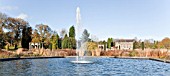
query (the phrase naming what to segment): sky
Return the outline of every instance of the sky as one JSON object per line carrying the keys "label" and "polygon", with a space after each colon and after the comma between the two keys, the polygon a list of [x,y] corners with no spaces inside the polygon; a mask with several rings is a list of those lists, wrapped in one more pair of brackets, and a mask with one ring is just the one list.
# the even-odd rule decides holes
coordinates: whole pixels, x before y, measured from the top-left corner
{"label": "sky", "polygon": [[81,20],[81,24],[91,35],[96,37],[100,40],[107,40],[108,37],[111,37],[115,39],[119,38],[120,39],[132,39],[136,37],[139,39],[150,39],[161,40],[166,37],[170,37],[170,0],[0,0],[0,12],[4,13],[11,17],[21,18],[29,22],[29,23],[34,29],[36,24],[45,24],[49,25],[52,29],[57,31],[59,33],[63,28],[67,30],[68,30],[70,26],[75,25],[76,25],[76,8],[78,7],[80,8]]}

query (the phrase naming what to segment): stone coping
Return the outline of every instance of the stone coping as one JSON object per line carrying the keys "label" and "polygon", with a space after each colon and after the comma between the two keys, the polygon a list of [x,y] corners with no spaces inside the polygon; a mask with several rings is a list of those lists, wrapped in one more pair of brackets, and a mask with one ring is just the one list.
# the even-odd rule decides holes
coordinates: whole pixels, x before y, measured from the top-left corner
{"label": "stone coping", "polygon": [[[170,60],[161,59],[157,58],[145,57],[130,57],[122,56],[124,57],[118,56],[85,56],[88,57],[98,57],[109,58],[113,58],[126,59],[139,59],[150,60],[162,62],[166,63],[170,63]],[[70,58],[75,57],[77,56],[66,56],[66,58]]]}
{"label": "stone coping", "polygon": [[170,60],[163,59],[153,58],[149,58],[149,60],[160,61],[158,62],[170,63]]}
{"label": "stone coping", "polygon": [[[170,63],[170,60],[161,59],[157,58],[143,57],[123,57],[109,56],[85,56],[88,57],[92,57],[105,58],[113,58],[126,59],[141,59],[150,60],[162,62],[166,63]],[[44,57],[25,57],[11,58],[2,58],[1,57],[0,62],[5,61],[17,60],[26,59],[41,59],[54,58],[69,58],[78,57],[76,56],[64,56],[66,57],[62,56],[54,56],[52,57],[46,56]]]}
{"label": "stone coping", "polygon": [[45,56],[47,57],[20,57],[16,58],[18,57],[14,58],[0,58],[0,61],[8,61],[15,60],[28,59],[40,59],[53,58],[66,58],[62,56],[55,56],[51,57]]}

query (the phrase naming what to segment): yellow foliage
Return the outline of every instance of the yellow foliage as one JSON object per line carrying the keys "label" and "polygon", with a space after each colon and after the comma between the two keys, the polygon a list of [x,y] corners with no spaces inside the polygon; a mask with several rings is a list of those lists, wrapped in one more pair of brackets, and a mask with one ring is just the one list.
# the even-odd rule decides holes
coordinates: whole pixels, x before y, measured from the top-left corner
{"label": "yellow foliage", "polygon": [[87,50],[90,51],[94,51],[98,48],[97,43],[93,42],[87,42]]}

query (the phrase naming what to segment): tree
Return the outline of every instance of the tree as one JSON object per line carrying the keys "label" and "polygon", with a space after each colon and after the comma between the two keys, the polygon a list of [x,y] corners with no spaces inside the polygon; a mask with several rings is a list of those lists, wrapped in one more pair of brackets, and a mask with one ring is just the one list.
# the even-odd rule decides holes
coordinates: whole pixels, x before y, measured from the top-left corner
{"label": "tree", "polygon": [[74,26],[71,26],[69,30],[69,37],[75,38],[75,30]]}
{"label": "tree", "polygon": [[86,29],[85,29],[82,34],[81,41],[83,43],[84,43],[90,40],[89,37],[90,35]]}
{"label": "tree", "polygon": [[53,49],[59,48],[58,47],[58,41],[59,37],[57,33],[54,32],[51,38],[52,48]]}
{"label": "tree", "polygon": [[154,43],[153,48],[156,49],[158,48],[158,44],[159,42],[158,41],[154,41]]}
{"label": "tree", "polygon": [[75,30],[74,26],[71,26],[69,30],[69,34],[68,43],[68,48],[71,49],[76,49],[76,43],[75,34]]}
{"label": "tree", "polygon": [[107,48],[111,49],[111,45],[113,42],[113,38],[108,38],[107,43]]}
{"label": "tree", "polygon": [[3,48],[3,37],[4,33],[3,31],[4,25],[3,27],[4,18],[4,14],[0,13],[0,48]]}
{"label": "tree", "polygon": [[133,44],[133,49],[134,51],[137,47],[136,44],[137,46],[137,42],[136,40]]}
{"label": "tree", "polygon": [[3,31],[3,27],[0,27],[0,36],[2,36],[4,32]]}
{"label": "tree", "polygon": [[[48,44],[49,46],[50,41],[51,33],[52,32],[50,27],[47,25],[42,24],[38,24],[37,26],[36,24],[36,27],[38,31],[38,32],[40,35],[40,40],[42,43],[43,46],[43,42],[45,41],[47,46]],[[42,48],[43,48],[44,47],[42,47]]]}
{"label": "tree", "polygon": [[2,36],[3,32],[3,28],[5,28],[5,24],[8,17],[7,16],[7,15],[0,12],[0,36]]}
{"label": "tree", "polygon": [[141,47],[141,40],[137,41],[134,41],[133,46],[133,50],[136,49],[142,48]]}
{"label": "tree", "polygon": [[4,14],[0,12],[0,40],[1,40],[4,33],[3,28],[4,30],[4,24],[7,18],[8,17]]}
{"label": "tree", "polygon": [[40,41],[40,34],[39,34],[37,29],[35,29],[32,35],[32,42],[35,43],[39,43]]}
{"label": "tree", "polygon": [[7,28],[10,32],[10,29],[12,33],[13,31],[12,35],[13,33],[12,37],[13,36],[12,38],[14,39],[15,49],[17,49],[17,46],[20,40],[21,40],[22,34],[23,33],[21,33],[24,27],[28,27],[29,26],[28,22],[27,22],[22,19],[18,18],[14,18],[8,17],[7,21],[5,25],[6,25],[6,30]]}
{"label": "tree", "polygon": [[76,49],[76,39],[72,37],[69,37],[68,40],[68,48],[71,49]]}
{"label": "tree", "polygon": [[[13,26],[15,26],[14,22],[13,24],[11,20],[10,22],[11,17],[8,17],[6,14],[0,13],[0,46],[4,47],[4,45],[9,44],[15,40],[13,40],[14,38],[15,33],[13,29],[14,29]],[[7,32],[3,32],[5,31],[2,29],[9,30]],[[11,18],[14,20],[17,20],[13,18]]]}
{"label": "tree", "polygon": [[62,41],[62,49],[64,49],[68,48],[68,37],[66,33]]}
{"label": "tree", "polygon": [[144,47],[144,42],[141,43],[142,50],[144,50],[145,46]]}
{"label": "tree", "polygon": [[104,46],[104,50],[106,50],[107,46],[106,44],[108,43],[104,40],[103,42]]}
{"label": "tree", "polygon": [[91,51],[92,55],[93,57],[95,52],[94,51],[98,48],[97,43],[93,42],[87,42],[87,50],[90,51]]}
{"label": "tree", "polygon": [[160,47],[163,48],[170,49],[170,39],[167,37],[163,39],[159,44]]}
{"label": "tree", "polygon": [[56,34],[56,48],[59,49],[59,38],[60,38],[58,34]]}
{"label": "tree", "polygon": [[22,48],[26,48],[29,49],[29,42],[33,41],[32,40],[31,36],[32,34],[32,28],[31,27],[27,27],[25,26],[22,31],[22,41],[21,42]]}
{"label": "tree", "polygon": [[3,29],[4,28],[0,27],[0,48],[3,48],[3,33],[4,35]]}
{"label": "tree", "polygon": [[59,37],[58,42],[58,48],[61,49],[62,49],[62,40],[63,42],[62,38]]}
{"label": "tree", "polygon": [[144,41],[145,47],[146,48],[152,48],[153,50],[154,46],[154,42],[150,40],[146,40]]}
{"label": "tree", "polygon": [[48,31],[45,38],[44,39],[44,43],[46,44],[44,44],[46,48],[48,48],[53,49],[49,47],[51,47],[50,37],[51,39],[52,34],[49,32]]}
{"label": "tree", "polygon": [[13,35],[12,37],[13,33],[14,32],[4,32],[3,36],[2,37],[2,42],[1,40],[3,47],[8,44],[9,46],[10,42],[12,46],[14,40],[13,39]]}

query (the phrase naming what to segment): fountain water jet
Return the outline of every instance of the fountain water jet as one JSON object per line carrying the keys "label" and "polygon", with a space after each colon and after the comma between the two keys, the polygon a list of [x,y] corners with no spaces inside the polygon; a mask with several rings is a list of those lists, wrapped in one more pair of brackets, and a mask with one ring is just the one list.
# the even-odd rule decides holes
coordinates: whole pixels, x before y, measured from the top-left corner
{"label": "fountain water jet", "polygon": [[77,39],[76,48],[76,54],[77,52],[76,60],[74,61],[70,61],[73,63],[92,63],[94,62],[85,60],[85,58],[84,54],[85,50],[87,47],[86,46],[86,42],[83,41],[85,40],[79,40],[80,36],[81,35],[83,31],[82,30],[81,21],[80,23],[81,20],[80,9],[81,8],[77,7],[76,12],[76,41]]}

